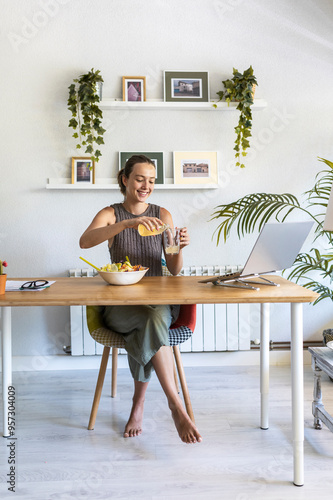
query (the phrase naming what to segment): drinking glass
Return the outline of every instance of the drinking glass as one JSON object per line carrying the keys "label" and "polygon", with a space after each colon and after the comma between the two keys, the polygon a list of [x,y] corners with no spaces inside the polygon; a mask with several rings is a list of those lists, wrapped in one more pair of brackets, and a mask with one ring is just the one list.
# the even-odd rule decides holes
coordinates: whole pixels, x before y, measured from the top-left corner
{"label": "drinking glass", "polygon": [[180,229],[178,228],[170,228],[166,230],[165,230],[163,234],[163,238],[164,244],[165,254],[178,254],[180,249]]}

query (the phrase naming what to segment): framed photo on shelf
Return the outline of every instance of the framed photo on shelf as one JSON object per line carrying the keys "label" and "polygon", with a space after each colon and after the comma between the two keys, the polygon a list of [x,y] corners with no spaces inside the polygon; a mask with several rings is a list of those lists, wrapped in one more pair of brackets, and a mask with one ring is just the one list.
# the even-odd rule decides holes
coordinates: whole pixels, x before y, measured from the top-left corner
{"label": "framed photo on shelf", "polygon": [[209,83],[208,72],[186,71],[176,71],[166,70],[164,73],[164,102],[209,102]]}
{"label": "framed photo on shelf", "polygon": [[143,155],[149,158],[155,164],[156,176],[155,180],[155,184],[164,184],[164,173],[163,156],[163,152],[145,152],[137,151],[135,152],[119,152],[119,169],[123,168],[130,157],[134,155]]}
{"label": "framed photo on shelf", "polygon": [[123,76],[122,80],[123,92],[123,101],[132,102],[139,102],[146,101],[146,77],[142,76],[133,76],[135,77],[127,76]]}
{"label": "framed photo on shelf", "polygon": [[71,180],[72,184],[95,184],[95,164],[94,160],[90,157],[72,157],[72,167]]}
{"label": "framed photo on shelf", "polygon": [[217,152],[211,151],[186,151],[182,152],[173,152],[174,182],[176,184],[218,184],[218,175]]}

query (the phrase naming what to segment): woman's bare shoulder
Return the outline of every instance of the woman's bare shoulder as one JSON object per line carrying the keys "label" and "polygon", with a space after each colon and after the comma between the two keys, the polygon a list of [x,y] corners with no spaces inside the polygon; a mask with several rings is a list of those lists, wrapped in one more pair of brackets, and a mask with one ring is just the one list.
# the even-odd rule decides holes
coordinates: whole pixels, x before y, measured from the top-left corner
{"label": "woman's bare shoulder", "polygon": [[172,227],[172,217],[169,211],[166,209],[162,207],[160,207],[160,217],[162,221],[167,223],[171,225]]}
{"label": "woman's bare shoulder", "polygon": [[100,210],[96,215],[94,219],[104,223],[105,225],[114,224],[116,220],[114,208],[111,206],[107,206]]}
{"label": "woman's bare shoulder", "polygon": [[163,207],[160,207],[160,213],[161,217],[165,216],[170,217],[171,215],[169,211]]}

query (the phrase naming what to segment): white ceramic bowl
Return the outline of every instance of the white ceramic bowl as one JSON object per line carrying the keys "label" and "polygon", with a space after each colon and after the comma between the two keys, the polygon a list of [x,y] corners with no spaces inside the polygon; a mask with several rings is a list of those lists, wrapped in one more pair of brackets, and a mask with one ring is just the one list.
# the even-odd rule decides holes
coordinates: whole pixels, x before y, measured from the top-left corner
{"label": "white ceramic bowl", "polygon": [[114,285],[129,285],[134,284],[140,281],[148,270],[150,268],[143,268],[145,269],[140,271],[122,272],[114,272],[98,271],[99,275],[109,284]]}

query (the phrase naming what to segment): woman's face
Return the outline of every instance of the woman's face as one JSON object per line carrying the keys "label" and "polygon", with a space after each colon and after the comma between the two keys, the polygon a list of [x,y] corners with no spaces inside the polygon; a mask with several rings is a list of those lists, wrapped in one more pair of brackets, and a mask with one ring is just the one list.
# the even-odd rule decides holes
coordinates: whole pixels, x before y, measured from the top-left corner
{"label": "woman's face", "polygon": [[128,178],[123,175],[123,182],[126,187],[126,199],[130,198],[141,202],[145,202],[154,190],[155,180],[155,168],[153,165],[146,163],[138,163],[134,165],[133,169]]}

